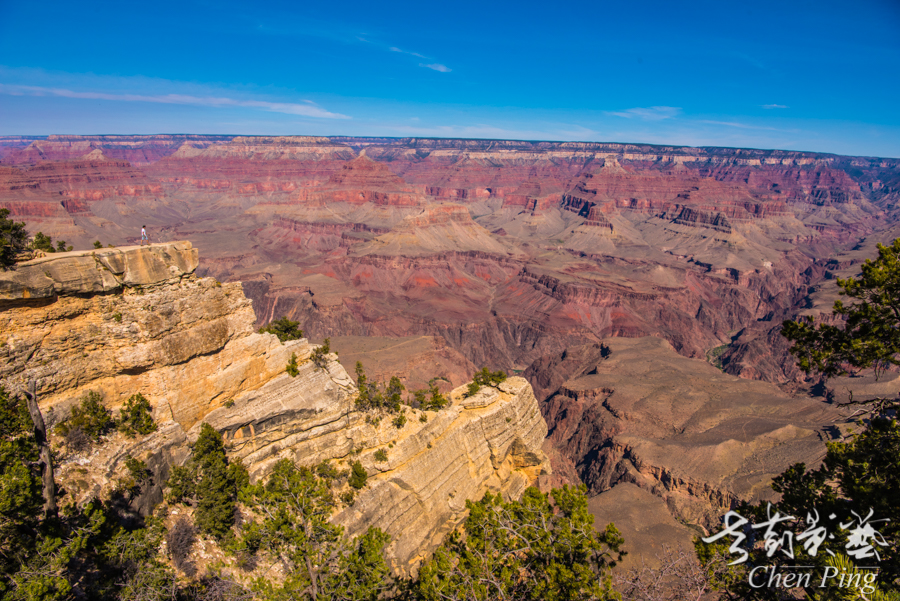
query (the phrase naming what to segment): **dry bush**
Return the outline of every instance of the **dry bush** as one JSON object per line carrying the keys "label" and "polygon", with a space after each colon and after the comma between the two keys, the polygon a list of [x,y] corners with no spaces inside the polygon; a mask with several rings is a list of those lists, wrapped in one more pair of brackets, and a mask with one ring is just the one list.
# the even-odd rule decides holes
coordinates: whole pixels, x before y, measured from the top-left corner
{"label": "dry bush", "polygon": [[181,516],[167,534],[166,539],[168,550],[171,557],[176,568],[183,572],[187,577],[193,577],[196,573],[196,567],[189,557],[192,547],[196,541],[197,529],[189,519]]}
{"label": "dry bush", "polygon": [[709,565],[702,565],[694,553],[682,547],[674,548],[668,545],[663,545],[662,552],[657,555],[660,563],[659,568],[652,568],[645,565],[616,576],[614,588],[622,594],[622,598],[631,601],[715,601],[722,596],[713,589],[710,574],[715,572],[726,563],[719,557],[714,558]]}
{"label": "dry bush", "polygon": [[206,577],[201,580],[199,589],[194,597],[195,601],[249,601],[256,597],[253,593],[238,583],[215,576],[216,577]]}

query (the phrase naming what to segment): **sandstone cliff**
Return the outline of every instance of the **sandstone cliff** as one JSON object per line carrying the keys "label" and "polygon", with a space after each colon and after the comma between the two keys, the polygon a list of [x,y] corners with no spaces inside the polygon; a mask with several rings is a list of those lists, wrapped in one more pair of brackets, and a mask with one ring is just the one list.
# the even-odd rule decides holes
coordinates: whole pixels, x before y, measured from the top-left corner
{"label": "sandstone cliff", "polygon": [[[253,310],[239,283],[224,284],[194,275],[199,254],[187,241],[149,246],[58,254],[18,265],[18,270],[0,273],[0,384],[14,391],[30,380],[37,380],[42,409],[51,425],[64,418],[72,404],[87,391],[101,392],[105,404],[114,410],[137,391],[150,400],[159,431],[132,441],[116,433],[89,456],[72,455],[63,459],[58,475],[63,486],[76,500],[108,492],[128,455],[144,459],[154,472],[155,487],[138,500],[145,508],[158,499],[170,467],[184,461],[203,421],[224,433],[231,455],[242,458],[254,477],[262,476],[273,463],[286,456],[308,466],[328,458],[344,465],[359,459],[371,476],[352,506],[344,506],[333,518],[354,535],[374,524],[393,537],[388,552],[395,570],[407,571],[440,542],[441,538],[465,517],[465,500],[480,498],[488,489],[516,497],[550,467],[540,448],[547,431],[530,386],[522,378],[512,378],[499,389],[489,389],[463,400],[461,387],[452,393],[453,404],[437,413],[407,409],[408,422],[399,429],[388,418],[378,422],[355,410],[356,387],[333,353],[323,370],[309,360],[315,346],[305,339],[280,343],[274,335],[255,333]],[[300,360],[299,375],[291,378],[284,369],[292,353]],[[375,450],[387,451],[387,461],[375,460]]]}

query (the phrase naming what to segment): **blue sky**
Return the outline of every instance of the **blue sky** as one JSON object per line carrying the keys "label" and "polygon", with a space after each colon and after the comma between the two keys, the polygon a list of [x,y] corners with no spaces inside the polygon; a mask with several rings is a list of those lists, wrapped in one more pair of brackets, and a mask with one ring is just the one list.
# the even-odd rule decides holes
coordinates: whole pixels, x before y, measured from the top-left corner
{"label": "blue sky", "polygon": [[900,0],[742,2],[571,2],[565,3],[481,2],[210,2],[193,0],[141,2],[28,2],[0,0],[0,135],[182,133],[364,135],[579,140],[793,149],[900,158]]}

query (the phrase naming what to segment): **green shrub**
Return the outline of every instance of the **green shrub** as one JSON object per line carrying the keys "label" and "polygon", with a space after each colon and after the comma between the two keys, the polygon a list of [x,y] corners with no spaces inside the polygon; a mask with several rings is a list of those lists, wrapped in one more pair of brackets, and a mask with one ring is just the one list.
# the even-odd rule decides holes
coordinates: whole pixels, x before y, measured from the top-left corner
{"label": "green shrub", "polygon": [[189,463],[183,466],[175,466],[171,469],[169,478],[166,483],[167,491],[166,497],[169,502],[174,503],[182,503],[191,502],[196,494],[196,471],[193,464]]}
{"label": "green shrub", "polygon": [[37,232],[29,244],[29,248],[50,253],[57,252],[53,246],[51,237],[45,235],[41,232]]}
{"label": "green shrub", "polygon": [[331,464],[329,460],[324,460],[316,466],[315,471],[319,477],[329,482],[336,479],[341,475],[338,469]]}
{"label": "green shrub", "polygon": [[139,493],[142,487],[152,482],[152,478],[153,474],[144,461],[138,459],[128,455],[125,461],[125,465],[128,475],[123,479],[119,481],[118,489],[133,496]]}
{"label": "green shrub", "polygon": [[66,437],[67,441],[71,438],[76,439],[80,433],[89,440],[95,442],[104,434],[114,427],[115,423],[109,410],[103,406],[101,402],[102,398],[99,393],[91,391],[84,396],[79,404],[73,407],[69,419],[59,424],[56,429],[57,433]]}
{"label": "green shrub", "polygon": [[131,396],[125,403],[120,413],[119,420],[119,429],[131,438],[137,435],[147,435],[157,430],[158,426],[153,419],[151,411],[152,409],[149,402],[140,392]]}
{"label": "green shrub", "polygon": [[396,416],[392,422],[394,426],[400,429],[407,423],[407,418],[404,412]]}
{"label": "green shrub", "polygon": [[327,364],[327,355],[331,353],[330,344],[330,338],[325,338],[322,345],[319,346],[313,351],[310,360],[320,369],[324,369]]}
{"label": "green shrub", "polygon": [[436,385],[432,383],[429,391],[431,397],[420,405],[423,410],[429,410],[438,411],[444,407],[449,403],[449,399],[440,393],[440,392]]}
{"label": "green shrub", "polygon": [[[383,551],[390,538],[380,530],[371,527],[357,539],[346,538],[342,527],[329,521],[337,503],[331,487],[308,468],[295,466],[289,459],[276,463],[267,479],[250,486],[241,495],[242,502],[257,510],[240,533],[241,544],[252,552],[264,548],[269,555],[294,568],[286,571],[284,580],[264,583],[266,594],[255,598],[278,599],[341,599],[368,600],[385,599],[390,585],[390,573]],[[351,504],[356,494],[352,490],[341,495],[341,501]]]}
{"label": "green shrub", "polygon": [[121,322],[122,320],[122,314],[119,312],[117,312],[112,315],[113,319],[117,322]]}
{"label": "green shrub", "polygon": [[233,399],[229,399],[224,402],[223,406],[226,408],[231,408],[234,406],[235,402]]}
{"label": "green shrub", "polygon": [[296,354],[292,352],[291,358],[286,367],[286,372],[292,377],[296,377],[299,375],[299,371],[298,366]]}
{"label": "green shrub", "polygon": [[299,322],[290,321],[287,317],[283,317],[279,320],[270,322],[269,324],[259,329],[259,333],[270,333],[276,335],[282,343],[288,341],[302,338],[304,334],[303,330],[298,328]]}
{"label": "green shrub", "polygon": [[0,210],[0,270],[5,270],[15,264],[15,254],[26,249],[27,233],[24,222],[16,222],[7,218],[11,211],[4,208]]}
{"label": "green shrub", "polygon": [[359,461],[354,461],[351,470],[351,475],[349,479],[349,485],[358,490],[363,488],[367,481],[368,475],[365,469]]}
{"label": "green shrub", "polygon": [[476,372],[473,377],[473,381],[468,385],[466,395],[468,397],[472,396],[478,392],[482,386],[489,386],[497,388],[499,384],[506,380],[507,375],[504,371],[490,372],[487,367],[483,367],[480,371]]}
{"label": "green shrub", "polygon": [[93,247],[96,249],[102,249],[103,247],[102,243],[98,240],[95,240],[93,243]]}
{"label": "green shrub", "polygon": [[399,411],[401,406],[402,392],[406,389],[397,376],[393,376],[386,387],[380,386],[376,383],[369,383],[366,376],[361,363],[357,362],[356,367],[358,394],[355,405],[361,410],[377,410],[390,409],[394,411]]}
{"label": "green shrub", "polygon": [[594,518],[588,510],[586,487],[553,489],[549,495],[532,488],[526,490],[519,501],[504,502],[500,496],[488,493],[478,502],[466,501],[468,514],[462,527],[446,538],[444,542],[420,568],[418,578],[412,585],[412,597],[418,599],[515,599],[521,601],[576,599],[608,600],[621,598],[612,590],[610,570],[622,556],[623,540],[612,523],[599,532],[594,525]]}
{"label": "green shrub", "polygon": [[378,449],[374,454],[374,459],[379,462],[386,462],[388,458],[387,451],[384,449]]}

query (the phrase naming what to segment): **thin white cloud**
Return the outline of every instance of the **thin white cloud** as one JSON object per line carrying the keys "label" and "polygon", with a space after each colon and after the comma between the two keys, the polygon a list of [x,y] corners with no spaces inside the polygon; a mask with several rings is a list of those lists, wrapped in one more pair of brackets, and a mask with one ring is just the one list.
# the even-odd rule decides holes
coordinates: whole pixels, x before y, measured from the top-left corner
{"label": "thin white cloud", "polygon": [[405,54],[425,59],[426,57],[419,53],[408,51],[403,50],[397,47],[390,47],[388,51]]}
{"label": "thin white cloud", "polygon": [[785,105],[775,104],[764,104],[766,105],[761,105],[761,108],[766,109],[785,109],[789,108],[789,107]]}
{"label": "thin white cloud", "polygon": [[658,121],[674,117],[681,113],[681,107],[657,106],[650,107],[640,107],[627,109],[620,111],[616,111],[606,112],[608,114],[624,118],[636,118],[648,121]]}
{"label": "thin white cloud", "polygon": [[755,130],[762,130],[784,132],[788,132],[793,131],[773,127],[752,125],[738,122],[721,121],[711,120],[701,120],[698,122],[702,123],[716,125],[720,125],[742,129]]}
{"label": "thin white cloud", "polygon": [[419,63],[419,66],[434,70],[440,72],[446,73],[451,71],[451,69],[444,65],[439,63],[429,64]]}
{"label": "thin white cloud", "polygon": [[258,109],[271,112],[325,119],[348,119],[352,117],[328,111],[317,106],[311,101],[303,100],[304,104],[271,102],[258,100],[244,100],[225,97],[205,96],[197,96],[181,94],[148,95],[136,94],[120,94],[92,91],[82,92],[61,88],[0,84],[0,94],[14,95],[47,96],[81,99],[92,99],[127,102],[147,102],[152,103],[202,106],[218,108],[227,107],[240,107]]}

